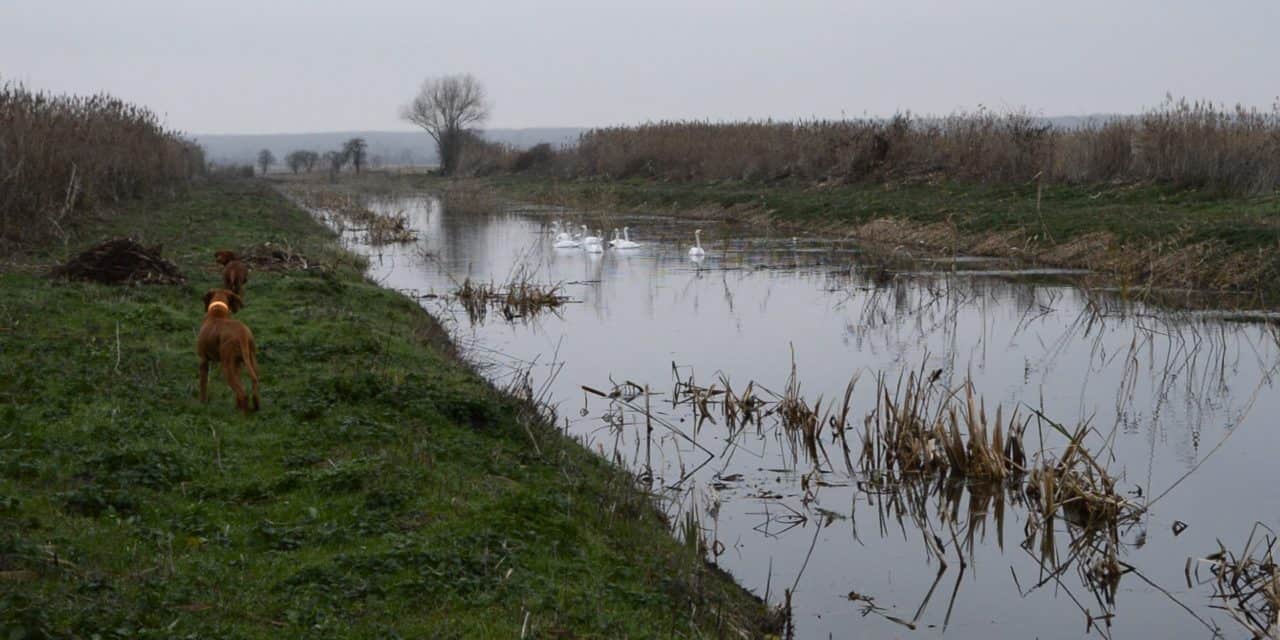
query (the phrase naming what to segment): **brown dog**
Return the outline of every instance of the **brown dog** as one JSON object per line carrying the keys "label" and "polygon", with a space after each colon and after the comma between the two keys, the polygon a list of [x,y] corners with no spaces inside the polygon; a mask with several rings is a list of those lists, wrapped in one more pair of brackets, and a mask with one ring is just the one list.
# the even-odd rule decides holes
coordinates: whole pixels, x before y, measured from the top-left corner
{"label": "brown dog", "polygon": [[235,252],[228,250],[220,250],[215,253],[215,259],[217,263],[223,266],[223,277],[224,287],[242,298],[244,294],[243,288],[248,278],[248,269],[246,264],[240,260]]}
{"label": "brown dog", "polygon": [[[242,303],[238,295],[226,289],[212,289],[204,295],[206,314],[200,328],[197,340],[197,353],[200,359],[199,394],[201,402],[207,402],[207,383],[210,362],[219,362],[226,381],[235,395],[237,409],[247,413],[258,410],[260,405],[258,369],[256,359],[256,347],[252,333],[246,325],[230,316],[241,308]],[[252,383],[251,404],[240,381],[240,368],[242,364]]]}

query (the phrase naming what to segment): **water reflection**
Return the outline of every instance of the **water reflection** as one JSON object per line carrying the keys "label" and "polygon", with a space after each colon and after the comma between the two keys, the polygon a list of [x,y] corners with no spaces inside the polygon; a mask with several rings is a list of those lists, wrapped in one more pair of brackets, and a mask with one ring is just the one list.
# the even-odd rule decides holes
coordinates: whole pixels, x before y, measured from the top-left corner
{"label": "water reflection", "polygon": [[[1038,637],[1207,637],[1224,616],[1210,607],[1210,592],[1186,585],[1186,559],[1216,548],[1215,538],[1238,538],[1258,520],[1276,526],[1280,492],[1268,475],[1280,435],[1268,420],[1280,409],[1273,382],[1280,357],[1274,325],[1242,322],[1226,314],[1168,313],[1074,284],[1070,274],[1013,277],[1005,265],[967,260],[902,264],[838,241],[761,237],[702,221],[705,258],[696,262],[686,255],[694,224],[645,215],[587,220],[592,229],[629,226],[643,247],[595,255],[551,248],[550,215],[535,213],[451,216],[428,197],[395,201],[422,233],[416,246],[355,247],[371,255],[371,276],[387,286],[413,293],[448,325],[462,347],[494,377],[522,375],[553,398],[570,434],[648,478],[680,529],[704,537],[709,556],[773,603],[791,599],[798,638],[925,634],[974,639],[1010,630]],[[859,457],[858,438],[826,430],[819,442],[825,451],[808,450],[746,403],[731,419],[722,407],[689,402],[681,384],[732,390],[737,400],[783,396],[794,366],[802,397],[826,407],[848,395],[853,427],[879,403],[875,384],[846,385],[859,373],[864,382],[913,370],[937,371],[937,385],[960,390],[970,378],[987,407],[1041,411],[1062,424],[1090,424],[1118,493],[1146,509],[1139,518],[1100,532],[1061,513],[1045,519],[1022,482],[979,485],[937,476],[871,474],[844,461],[843,447]],[[502,284],[521,268],[562,287],[573,302],[552,313],[505,321],[500,315],[470,316],[450,296],[464,280]],[[1034,427],[1026,433],[1029,449],[1058,455],[1063,444]]]}

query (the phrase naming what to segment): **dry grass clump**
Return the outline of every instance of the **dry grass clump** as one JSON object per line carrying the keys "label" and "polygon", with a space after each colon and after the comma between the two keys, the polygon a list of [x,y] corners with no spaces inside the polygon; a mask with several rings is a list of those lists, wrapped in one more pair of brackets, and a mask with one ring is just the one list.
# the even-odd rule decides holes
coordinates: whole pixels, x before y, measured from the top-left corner
{"label": "dry grass clump", "polygon": [[1122,520],[1137,513],[1135,506],[1116,492],[1115,481],[1082,442],[1089,429],[1084,424],[1074,432],[1059,431],[1070,439],[1063,453],[1055,458],[1042,454],[1042,461],[1029,472],[1026,492],[1037,506],[1042,520],[1048,522],[1059,512],[1073,524],[1086,528],[1113,527]]}
{"label": "dry grass clump", "polygon": [[[1230,616],[1256,638],[1280,638],[1280,570],[1273,556],[1276,540],[1274,533],[1258,537],[1260,525],[1256,523],[1239,555],[1219,543],[1219,551],[1206,557],[1201,561],[1209,564],[1212,575],[1213,592],[1212,599],[1218,602],[1214,607],[1227,611]],[[1188,586],[1191,587],[1191,573],[1188,566]]]}
{"label": "dry grass clump", "polygon": [[866,180],[945,179],[983,183],[1153,181],[1232,194],[1268,193],[1280,187],[1280,104],[1269,112],[1238,106],[1232,109],[1211,103],[1168,100],[1157,108],[1138,116],[1089,121],[1076,128],[1057,128],[1023,110],[1000,113],[984,109],[941,117],[915,117],[908,113],[888,119],[732,122],[668,121],[635,126],[594,129],[582,135],[577,146],[554,154],[547,164],[563,175],[621,178],[639,177],[681,181],[716,180],[850,182]]}
{"label": "dry grass clump", "polygon": [[476,282],[468,278],[454,291],[455,298],[461,303],[472,323],[483,322],[491,306],[496,307],[507,321],[535,316],[544,311],[556,309],[569,301],[560,284],[541,284],[534,282],[525,274],[512,279],[503,288],[491,283]]}
{"label": "dry grass clump", "polygon": [[373,218],[368,221],[366,228],[369,243],[376,246],[385,244],[414,242],[417,238],[417,232],[409,226],[408,217],[402,213],[394,214],[375,214]]}
{"label": "dry grass clump", "polygon": [[922,371],[909,373],[904,383],[901,379],[892,393],[882,377],[877,382],[877,405],[865,418],[860,463],[864,471],[872,472],[949,474],[979,480],[1002,480],[1026,471],[1026,457],[1023,442],[1026,421],[1020,421],[1016,409],[1005,421],[1002,407],[997,407],[994,419],[989,421],[984,402],[975,399],[972,383],[963,382],[964,399],[962,404],[957,394],[937,383],[941,369],[925,378]]}
{"label": "dry grass clump", "polygon": [[20,84],[4,83],[0,85],[0,241],[26,242],[53,234],[65,237],[78,217],[95,206],[139,197],[160,187],[188,180],[204,171],[203,149],[176,132],[165,129],[153,112],[105,94],[89,96],[56,95],[32,91]]}

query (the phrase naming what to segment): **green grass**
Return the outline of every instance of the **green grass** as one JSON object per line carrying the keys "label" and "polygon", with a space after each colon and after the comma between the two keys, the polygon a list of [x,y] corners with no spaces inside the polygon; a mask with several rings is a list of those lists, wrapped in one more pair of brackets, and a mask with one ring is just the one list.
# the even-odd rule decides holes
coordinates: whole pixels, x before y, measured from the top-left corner
{"label": "green grass", "polygon": [[[528,420],[527,408],[493,389],[454,357],[437,324],[410,300],[363,280],[358,260],[338,249],[328,231],[258,182],[203,185],[178,198],[135,205],[83,227],[71,249],[123,233],[160,244],[191,280],[188,286],[108,286],[49,279],[40,269],[63,251],[59,245],[30,252],[0,275],[0,552],[0,637],[357,637],[518,638],[527,613],[530,637],[729,637],[736,627],[756,636],[763,607],[667,534],[666,525],[629,477],[543,424]],[[305,271],[251,273],[242,319],[256,334],[263,385],[263,409],[251,418],[237,414],[225,383],[211,375],[209,405],[196,401],[195,333],[202,315],[200,295],[219,281],[211,257],[217,247],[239,248],[265,241],[288,242],[322,266]]]}

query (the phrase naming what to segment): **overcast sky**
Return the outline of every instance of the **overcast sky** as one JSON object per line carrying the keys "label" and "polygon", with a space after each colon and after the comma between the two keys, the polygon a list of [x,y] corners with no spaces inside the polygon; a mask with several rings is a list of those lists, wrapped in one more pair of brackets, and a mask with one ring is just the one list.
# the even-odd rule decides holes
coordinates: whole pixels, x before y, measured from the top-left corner
{"label": "overcast sky", "polygon": [[259,133],[412,128],[398,118],[398,107],[412,97],[423,77],[469,71],[485,84],[494,103],[492,127],[589,126],[681,118],[726,119],[887,115],[899,110],[936,114],[977,107],[1025,107],[1045,115],[1138,111],[1158,104],[1166,93],[1270,108],[1280,90],[1280,0],[1085,0],[1045,2],[1030,0],[913,0],[790,2],[509,2],[401,0],[199,0],[0,0],[0,80],[21,81],[33,88],[82,93],[103,90],[153,108],[169,126],[193,133]]}

